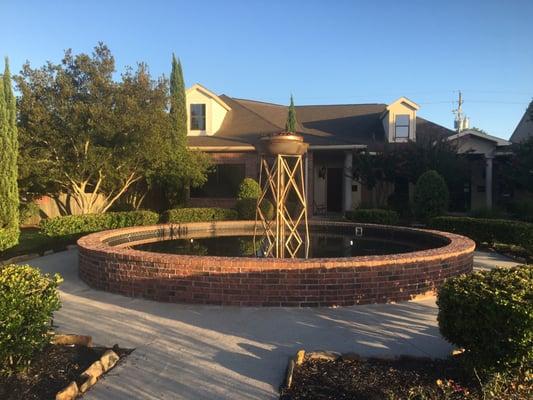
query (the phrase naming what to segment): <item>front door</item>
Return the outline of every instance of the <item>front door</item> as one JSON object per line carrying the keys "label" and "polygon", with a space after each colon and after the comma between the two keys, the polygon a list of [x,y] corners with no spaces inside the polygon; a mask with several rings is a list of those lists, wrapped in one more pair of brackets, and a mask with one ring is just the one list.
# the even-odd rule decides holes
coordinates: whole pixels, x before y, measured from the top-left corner
{"label": "front door", "polygon": [[327,168],[327,212],[342,212],[342,193],[343,187],[342,176],[343,168]]}

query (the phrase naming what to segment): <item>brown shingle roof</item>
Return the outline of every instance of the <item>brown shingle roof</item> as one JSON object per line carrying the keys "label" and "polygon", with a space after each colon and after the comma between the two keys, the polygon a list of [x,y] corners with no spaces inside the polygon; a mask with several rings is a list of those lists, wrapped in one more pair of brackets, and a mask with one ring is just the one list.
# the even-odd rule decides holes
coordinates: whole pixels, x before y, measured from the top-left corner
{"label": "brown shingle roof", "polygon": [[[370,147],[379,146],[384,142],[385,134],[380,117],[386,108],[386,104],[348,104],[344,105],[318,105],[296,106],[297,123],[298,133],[302,134],[305,140],[312,145],[331,145],[364,144]],[[198,146],[219,146],[240,145],[244,143],[253,144],[263,135],[283,131],[288,111],[286,106],[258,101],[233,98],[223,95],[219,97],[232,108],[227,114],[221,127],[215,135],[208,137],[189,137],[189,145]],[[446,128],[421,118],[417,118],[417,135],[450,135],[454,132]]]}

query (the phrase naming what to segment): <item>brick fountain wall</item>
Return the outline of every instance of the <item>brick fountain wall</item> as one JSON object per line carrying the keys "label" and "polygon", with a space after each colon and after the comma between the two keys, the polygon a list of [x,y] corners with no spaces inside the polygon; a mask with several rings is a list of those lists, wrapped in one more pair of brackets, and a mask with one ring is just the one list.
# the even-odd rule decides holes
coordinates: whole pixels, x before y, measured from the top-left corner
{"label": "brick fountain wall", "polygon": [[[189,235],[200,237],[208,231],[212,234],[227,234],[232,231],[253,228],[253,221],[226,221],[222,222],[184,224],[180,226],[134,227],[96,233],[79,239],[79,277],[92,288],[134,297],[139,297],[166,302],[210,304],[232,306],[320,307],[404,301],[423,295],[431,294],[449,277],[472,271],[475,243],[466,237],[448,233],[432,231],[425,232],[449,239],[450,243],[440,248],[394,255],[320,259],[288,259],[194,256],[152,253],[131,249],[127,246],[155,240],[140,235],[150,236],[155,229],[167,236],[170,229],[188,230]],[[113,246],[107,243],[118,237],[124,238],[129,235],[137,235],[131,238],[132,242]],[[327,222],[328,225],[340,225],[367,226],[363,224],[340,222]],[[411,228],[383,227],[389,229],[415,231]]]}

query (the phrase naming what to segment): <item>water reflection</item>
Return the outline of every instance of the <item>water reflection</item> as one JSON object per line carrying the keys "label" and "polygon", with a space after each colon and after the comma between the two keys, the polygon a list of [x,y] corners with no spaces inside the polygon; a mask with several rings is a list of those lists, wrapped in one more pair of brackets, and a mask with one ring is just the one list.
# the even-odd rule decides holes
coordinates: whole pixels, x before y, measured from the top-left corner
{"label": "water reflection", "polygon": [[[352,234],[315,233],[311,236],[310,251],[310,258],[346,257],[402,253],[434,247],[429,243],[395,238],[371,237],[373,236],[358,237]],[[263,251],[259,250],[259,254],[254,253],[253,237],[240,235],[189,239],[185,238],[148,243],[134,246],[136,249],[161,253],[237,257],[247,257],[260,256]],[[303,249],[298,256],[303,258],[304,254]]]}

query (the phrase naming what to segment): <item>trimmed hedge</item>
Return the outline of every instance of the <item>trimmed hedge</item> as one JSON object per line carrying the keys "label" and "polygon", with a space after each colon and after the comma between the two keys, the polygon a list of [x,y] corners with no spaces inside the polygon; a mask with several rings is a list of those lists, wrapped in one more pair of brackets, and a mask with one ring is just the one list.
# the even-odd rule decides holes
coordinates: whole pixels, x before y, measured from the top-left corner
{"label": "trimmed hedge", "polygon": [[353,221],[364,223],[372,223],[379,224],[394,225],[398,223],[399,219],[398,213],[392,210],[378,209],[357,209],[355,210],[346,212],[346,218]]}
{"label": "trimmed hedge", "polygon": [[438,320],[441,333],[450,342],[465,349],[477,366],[499,369],[511,366],[519,367],[533,362],[533,265],[523,265],[507,269],[499,268],[490,271],[478,272],[448,279],[438,292],[437,304],[439,308]]}
{"label": "trimmed hedge", "polygon": [[497,219],[481,219],[465,217],[446,217],[434,217],[431,222],[431,227],[440,230],[461,234],[469,237],[479,243],[486,242],[491,244],[497,242],[521,246],[530,252],[533,252],[533,223],[529,223],[520,221]]}
{"label": "trimmed hedge", "polygon": [[0,251],[8,249],[18,244],[19,236],[20,233],[18,228],[13,227],[9,228],[0,228]]}
{"label": "trimmed hedge", "polygon": [[35,352],[43,348],[50,341],[48,332],[51,327],[52,313],[60,308],[60,301],[57,287],[62,280],[58,273],[52,277],[42,274],[39,270],[28,265],[23,266],[13,264],[0,267],[0,370],[2,374],[10,375],[27,367]]}
{"label": "trimmed hedge", "polygon": [[200,222],[216,221],[223,220],[238,220],[238,212],[232,209],[218,208],[179,208],[166,211],[163,216],[163,221],[170,223]]}
{"label": "trimmed hedge", "polygon": [[157,213],[150,211],[133,211],[129,212],[111,212],[99,214],[72,215],[42,220],[40,224],[43,233],[48,236],[53,237],[80,234],[132,226],[151,225],[158,223],[159,217]]}

